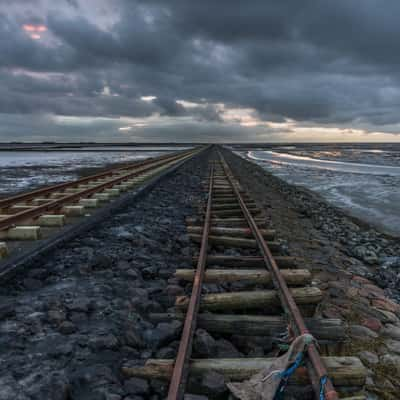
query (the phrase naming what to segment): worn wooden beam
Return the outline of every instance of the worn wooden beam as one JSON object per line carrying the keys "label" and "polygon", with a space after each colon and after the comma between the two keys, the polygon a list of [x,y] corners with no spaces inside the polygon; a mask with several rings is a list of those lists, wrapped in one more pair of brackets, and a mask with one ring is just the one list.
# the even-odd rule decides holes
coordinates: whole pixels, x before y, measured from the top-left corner
{"label": "worn wooden beam", "polygon": [[[208,267],[213,266],[226,267],[230,268],[234,267],[253,268],[260,268],[265,267],[265,263],[262,257],[252,256],[236,256],[214,255],[208,255],[207,260]],[[274,258],[280,268],[297,268],[297,266],[303,264],[304,260],[298,257],[288,256],[274,256]],[[195,264],[197,261],[197,257],[193,257],[192,263]]]}
{"label": "worn wooden beam", "polygon": [[85,212],[85,207],[84,207],[80,205],[73,205],[69,206],[65,206],[61,208],[63,209],[61,210],[65,215],[73,217],[83,216]]}
{"label": "worn wooden beam", "polygon": [[[230,335],[237,333],[244,336],[257,336],[272,337],[280,334],[287,329],[287,320],[280,316],[249,315],[237,314],[229,314],[199,313],[197,323],[198,327],[206,330],[211,333],[225,334]],[[345,326],[341,319],[306,318],[305,322],[312,335],[318,340],[324,342],[342,342],[346,340],[347,336],[345,330]],[[185,315],[184,313],[152,313],[149,317],[153,323],[166,322],[176,319],[183,320]]]}
{"label": "worn wooden beam", "polygon": [[[273,358],[230,358],[226,359],[192,359],[189,365],[191,376],[200,376],[210,371],[214,371],[221,374],[229,381],[241,381],[249,378],[263,369],[269,367],[274,360]],[[332,379],[335,386],[346,387],[362,387],[365,383],[367,371],[359,359],[355,357],[322,357],[330,378]],[[167,380],[171,377],[174,360],[170,359],[149,359],[143,367],[122,367],[122,374],[129,377],[139,377],[147,379],[163,379]],[[289,385],[299,385],[310,384],[309,378],[307,372],[302,367],[297,369],[295,373],[289,381]]]}
{"label": "worn wooden beam", "polygon": [[[202,296],[200,307],[201,311],[226,311],[258,309],[263,309],[273,314],[281,310],[281,303],[278,294],[276,290],[255,290],[253,291],[246,291],[218,293],[207,294]],[[302,287],[300,288],[294,288],[290,289],[292,295],[295,301],[299,305],[316,306],[322,299],[322,294],[321,290],[315,287]],[[189,296],[177,296],[175,304],[178,310],[186,310],[189,300]]]}
{"label": "worn wooden beam", "polygon": [[65,215],[61,214],[45,214],[47,215],[42,215],[37,219],[37,223],[39,226],[46,227],[61,227],[65,225],[66,221]]}
{"label": "worn wooden beam", "polygon": [[[217,210],[212,212],[213,218],[214,216],[219,217],[239,217],[243,215],[243,214],[242,210],[238,209],[233,209],[231,210]],[[261,209],[255,208],[249,208],[249,212],[253,215],[258,215],[262,213]]]}
{"label": "worn wooden beam", "polygon": [[[211,244],[227,246],[233,247],[246,248],[257,249],[258,247],[257,243],[255,239],[247,239],[225,236],[221,236],[209,235],[209,241]],[[273,242],[269,241],[267,243],[269,247],[272,252],[276,252],[280,250],[280,246],[279,242]],[[197,243],[201,243],[201,235],[195,234],[190,234],[189,232],[190,239]]]}
{"label": "worn wooden beam", "polygon": [[[265,269],[217,269],[207,270],[204,277],[204,282],[209,283],[227,283],[238,282],[257,285],[257,284],[268,285],[272,285],[272,280],[271,273]],[[309,270],[303,269],[286,269],[281,271],[283,276],[287,284],[291,286],[303,286],[309,284],[311,281],[311,274]],[[193,281],[195,270],[193,269],[177,269],[174,276],[182,280],[189,281]]]}
{"label": "worn wooden beam", "polygon": [[37,240],[41,238],[41,231],[40,226],[16,226],[18,227],[11,228],[7,230],[0,231],[0,239],[17,240],[17,241],[22,240]]}
{"label": "worn wooden beam", "polygon": [[[211,221],[212,226],[225,227],[248,227],[248,223],[243,217],[223,218],[217,218],[213,217]],[[197,226],[202,226],[203,222],[202,216],[197,218],[191,217],[186,219],[187,225],[194,226],[199,225]],[[255,218],[256,224],[257,222],[258,227],[262,228],[266,228],[266,223],[265,219],[261,218]]]}
{"label": "worn wooden beam", "polygon": [[[216,202],[215,204],[214,202],[212,209],[215,213],[216,211],[231,210],[235,210],[240,209],[240,207],[239,203],[227,203],[223,202],[221,203]],[[249,209],[256,209],[257,207],[255,202],[249,202],[246,204]]]}
{"label": "worn wooden beam", "polygon": [[[215,226],[210,228],[210,233],[213,235],[218,235],[243,238],[253,238],[253,234],[249,228],[239,228],[221,227]],[[261,229],[261,232],[266,240],[273,240],[275,235],[275,231],[270,229],[269,230]],[[202,234],[203,227],[199,226],[188,226],[187,229],[188,233],[193,234]]]}

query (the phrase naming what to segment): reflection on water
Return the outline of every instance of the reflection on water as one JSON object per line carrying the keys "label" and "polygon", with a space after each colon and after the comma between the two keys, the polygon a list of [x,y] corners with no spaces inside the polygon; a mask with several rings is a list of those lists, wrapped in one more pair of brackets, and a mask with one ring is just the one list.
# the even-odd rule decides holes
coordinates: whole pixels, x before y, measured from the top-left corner
{"label": "reflection on water", "polygon": [[63,165],[64,169],[73,170],[82,167],[96,167],[111,163],[116,163],[140,160],[157,156],[164,153],[162,151],[144,152],[127,152],[121,151],[117,153],[111,152],[57,151],[48,152],[36,151],[31,151],[27,152],[23,151],[5,151],[0,153],[0,167],[21,167],[25,166],[36,167],[40,166],[47,167],[56,167]]}
{"label": "reflection on water", "polygon": [[98,152],[90,151],[86,152],[82,151],[78,152],[74,151],[54,151],[50,152],[34,151],[2,151],[0,154],[0,195],[4,195],[11,192],[16,192],[43,185],[48,185],[62,182],[78,178],[78,170],[82,168],[96,168],[115,163],[121,163],[139,161],[151,157],[159,156],[171,152],[157,151],[142,151]]}
{"label": "reflection on water", "polygon": [[[351,162],[326,160],[279,152],[255,150],[256,151],[244,151],[237,153],[257,163],[274,174],[291,183],[305,187],[319,193],[334,205],[345,209],[355,216],[379,227],[386,232],[396,235],[400,235],[400,167],[384,165],[382,157],[381,164],[370,164]],[[313,151],[313,156],[317,155]]]}
{"label": "reflection on water", "polygon": [[[400,176],[400,167],[371,164],[366,164],[347,162],[325,160],[285,153],[280,153],[272,151],[249,151],[247,155],[251,159],[263,161],[268,161],[272,163],[287,164],[305,167],[323,169],[341,172],[363,174],[383,175]],[[324,152],[332,154],[338,152]]]}

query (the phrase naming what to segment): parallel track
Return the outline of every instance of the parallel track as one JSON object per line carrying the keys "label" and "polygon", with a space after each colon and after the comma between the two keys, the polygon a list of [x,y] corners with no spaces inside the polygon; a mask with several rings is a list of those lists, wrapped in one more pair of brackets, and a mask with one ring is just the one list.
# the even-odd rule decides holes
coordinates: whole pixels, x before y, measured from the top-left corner
{"label": "parallel track", "polygon": [[[221,359],[191,359],[193,339],[198,326],[218,335],[236,335],[241,328],[240,335],[274,335],[278,323],[282,331],[287,325],[288,343],[296,337],[311,332],[318,341],[330,343],[344,340],[344,328],[340,320],[323,320],[314,316],[315,310],[323,295],[318,288],[310,286],[311,276],[308,270],[300,269],[280,270],[281,265],[293,267],[291,258],[279,256],[279,245],[270,241],[274,236],[274,231],[266,229],[261,211],[248,194],[243,191],[222,155],[218,153],[216,159],[211,162],[209,178],[207,182],[207,203],[204,215],[190,220],[188,231],[192,239],[200,244],[200,250],[196,262],[196,270],[178,269],[175,274],[180,280],[193,282],[191,295],[178,297],[175,304],[177,311],[174,315],[156,314],[152,317],[159,321],[168,321],[171,317],[185,320],[176,361],[151,359],[142,367],[124,368],[123,373],[128,376],[170,379],[168,400],[182,399],[187,392],[188,376],[203,374],[213,370],[223,375],[228,380],[244,379],[271,363],[271,358]],[[339,395],[333,384],[332,379],[344,397],[363,391],[367,372],[356,357],[321,357],[316,342],[308,345],[304,365],[295,372],[295,382],[301,382],[312,389],[308,391],[308,398],[332,400],[339,399]],[[246,280],[253,287],[252,291],[232,291],[227,293],[203,294],[203,283],[222,283],[236,282]],[[228,256],[214,253],[219,245],[240,249],[244,255],[238,256]],[[270,287],[272,283],[274,290],[260,290],[260,285]],[[249,257],[248,249],[260,253]],[[271,313],[280,312],[282,316],[272,317]],[[362,394],[350,399],[364,399]],[[330,323],[337,328],[329,331]],[[309,319],[302,318],[305,311]],[[288,285],[297,287],[289,290]],[[233,266],[241,267],[234,270]]]}
{"label": "parallel track", "polygon": [[43,228],[55,232],[69,222],[75,222],[77,218],[90,215],[93,209],[100,208],[107,202],[117,198],[123,193],[136,188],[157,174],[179,162],[191,157],[201,150],[197,148],[147,160],[116,168],[112,168],[106,171],[77,180],[47,187],[0,200],[0,259],[8,256],[17,241],[36,240],[42,237]]}

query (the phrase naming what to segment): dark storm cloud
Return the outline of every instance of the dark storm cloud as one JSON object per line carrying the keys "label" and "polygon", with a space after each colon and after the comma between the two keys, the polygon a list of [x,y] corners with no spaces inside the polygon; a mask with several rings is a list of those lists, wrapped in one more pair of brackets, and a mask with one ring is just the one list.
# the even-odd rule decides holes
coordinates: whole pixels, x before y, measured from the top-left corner
{"label": "dark storm cloud", "polygon": [[[224,104],[226,108],[248,108],[254,110],[253,115],[265,121],[283,121],[287,119],[313,124],[361,126],[365,129],[385,129],[385,125],[400,123],[398,108],[400,104],[399,73],[400,53],[398,49],[400,3],[396,0],[360,0],[356,1],[296,0],[242,2],[235,0],[205,1],[199,2],[183,0],[121,0],[111,3],[100,1],[88,11],[83,1],[65,0],[52,10],[50,1],[42,0],[35,9],[34,2],[15,2],[7,12],[0,12],[0,114],[7,114],[0,132],[7,132],[10,116],[39,113],[69,116],[110,117],[147,117],[154,115],[191,120],[200,127],[194,131],[201,134],[201,126],[212,128],[222,136],[226,123],[217,104]],[[44,24],[48,29],[40,40],[33,40],[22,28],[24,23]],[[143,101],[141,96],[156,96],[152,101]],[[169,125],[164,130],[165,134],[174,129]],[[149,135],[147,127],[140,132]],[[247,131],[254,135],[257,128]],[[241,135],[247,130],[240,128]]]}

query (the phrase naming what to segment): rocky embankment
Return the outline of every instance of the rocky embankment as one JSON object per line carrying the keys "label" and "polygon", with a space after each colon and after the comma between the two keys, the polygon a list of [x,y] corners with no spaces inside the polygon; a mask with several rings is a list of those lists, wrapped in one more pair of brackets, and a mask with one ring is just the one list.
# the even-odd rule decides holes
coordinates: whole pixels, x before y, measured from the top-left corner
{"label": "rocky embankment", "polygon": [[393,400],[398,398],[400,371],[400,240],[386,235],[332,207],[316,194],[305,189],[288,184],[264,170],[259,166],[225,150],[224,155],[231,163],[232,170],[240,179],[243,186],[249,190],[257,201],[265,209],[272,228],[277,230],[278,236],[285,239],[284,244],[290,254],[303,258],[304,266],[313,270],[314,284],[324,290],[325,298],[320,311],[321,315],[330,318],[342,318],[349,323],[349,334],[352,339],[346,349],[346,354],[357,354],[369,368],[370,374],[368,379],[369,399],[388,399]]}
{"label": "rocky embankment", "polygon": [[166,387],[159,382],[148,382],[137,379],[127,379],[120,375],[121,365],[128,361],[143,362],[151,356],[167,357],[175,352],[182,322],[175,320],[164,323],[152,323],[147,317],[150,312],[164,312],[174,303],[176,294],[183,291],[171,277],[177,266],[184,264],[193,252],[186,230],[185,218],[194,213],[197,202],[204,196],[201,180],[207,169],[206,159],[202,156],[195,161],[190,161],[171,177],[166,179],[147,196],[104,223],[95,230],[75,239],[68,245],[55,251],[43,260],[27,267],[25,273],[1,287],[0,320],[1,355],[0,376],[0,400],[33,400],[120,400],[161,399]]}
{"label": "rocky embankment", "polygon": [[[203,155],[187,164],[155,188],[145,197],[94,230],[74,240],[34,265],[27,266],[27,272],[1,287],[0,320],[1,345],[0,386],[0,399],[33,400],[51,399],[60,400],[160,400],[165,398],[167,386],[165,382],[128,377],[121,373],[122,367],[142,365],[148,358],[175,358],[182,325],[180,320],[173,318],[158,322],[150,315],[173,311],[176,296],[190,293],[190,285],[178,281],[173,275],[177,268],[185,267],[199,247],[191,243],[186,232],[185,218],[197,214],[199,205],[205,203],[202,181],[207,173],[207,156]],[[311,194],[284,183],[253,164],[227,153],[233,170],[261,207],[265,208],[267,221],[276,231],[285,252],[304,259],[303,267],[313,270],[313,284],[324,290],[325,298],[318,313],[324,317],[344,319],[348,324],[348,332],[352,340],[345,346],[344,353],[358,355],[369,368],[368,387],[370,399],[397,399],[400,377],[400,306],[387,296],[397,294],[388,284],[383,289],[371,280],[379,277],[380,261],[387,262],[398,255],[397,243],[352,221]],[[275,348],[270,339],[261,337],[245,338],[239,333],[228,337],[213,335],[202,329],[197,329],[194,342],[194,357],[255,357],[272,356]],[[191,387],[213,397],[228,396],[223,376],[210,371],[199,380],[190,381]],[[233,289],[228,285],[207,284],[203,291],[211,293]],[[235,250],[219,247],[212,250],[218,254],[235,255]],[[375,253],[377,261],[372,262],[371,254],[355,250],[359,245]],[[208,399],[204,396],[187,396],[187,400]],[[369,249],[370,245],[379,243],[380,248]]]}

